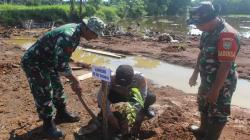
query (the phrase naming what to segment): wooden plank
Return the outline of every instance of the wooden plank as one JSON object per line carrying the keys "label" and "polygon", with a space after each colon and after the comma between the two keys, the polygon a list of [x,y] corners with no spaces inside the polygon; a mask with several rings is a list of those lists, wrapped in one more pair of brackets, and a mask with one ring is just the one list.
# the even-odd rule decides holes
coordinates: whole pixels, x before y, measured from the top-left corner
{"label": "wooden plank", "polygon": [[85,69],[83,67],[71,66],[71,69],[74,70],[78,70]]}
{"label": "wooden plank", "polygon": [[85,51],[93,53],[107,56],[117,58],[122,58],[127,56],[124,55],[115,53],[103,51],[99,50],[89,49],[79,47],[80,49]]}
{"label": "wooden plank", "polygon": [[77,76],[78,80],[82,81],[92,77],[92,72],[89,72],[89,73],[81,75],[82,76]]}

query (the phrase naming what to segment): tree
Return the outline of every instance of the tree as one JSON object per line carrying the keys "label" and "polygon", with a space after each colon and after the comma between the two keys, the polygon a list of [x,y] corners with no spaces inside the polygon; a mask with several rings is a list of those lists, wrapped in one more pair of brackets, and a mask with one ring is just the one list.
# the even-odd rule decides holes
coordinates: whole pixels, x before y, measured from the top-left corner
{"label": "tree", "polygon": [[167,13],[170,15],[175,15],[179,14],[180,15],[185,14],[187,11],[187,6],[191,4],[191,0],[171,0],[169,4],[169,8],[167,9]]}
{"label": "tree", "polygon": [[170,0],[145,0],[145,2],[146,10],[149,16],[154,16],[165,15],[167,14],[167,10],[169,6]]}
{"label": "tree", "polygon": [[83,0],[80,0],[79,5],[79,15],[82,19],[82,10],[83,6],[82,8],[83,2]]}
{"label": "tree", "polygon": [[97,11],[99,9],[101,4],[102,4],[102,0],[88,0],[87,4],[88,3],[90,5],[94,6]]}
{"label": "tree", "polygon": [[114,5],[119,8],[120,13],[119,11],[118,15],[123,18],[124,17],[128,17],[135,18],[140,17],[145,15],[146,13],[144,5],[144,0],[110,0],[110,5]]}

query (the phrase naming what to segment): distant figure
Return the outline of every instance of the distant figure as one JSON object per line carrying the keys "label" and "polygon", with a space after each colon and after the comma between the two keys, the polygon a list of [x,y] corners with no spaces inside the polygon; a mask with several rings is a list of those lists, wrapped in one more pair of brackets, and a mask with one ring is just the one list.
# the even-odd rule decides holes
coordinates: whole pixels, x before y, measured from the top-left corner
{"label": "distant figure", "polygon": [[78,94],[81,94],[82,90],[80,83],[75,75],[73,75],[72,71],[69,65],[70,58],[73,52],[74,52],[80,41],[80,36],[88,40],[94,39],[98,37],[98,35],[102,35],[102,32],[105,25],[103,21],[95,17],[93,17],[89,19],[85,19],[79,24],[67,24],[52,30],[46,33],[46,34],[36,41],[36,43],[29,48],[25,53],[22,59],[21,63],[22,67],[26,74],[30,87],[32,95],[33,95],[39,116],[43,121],[43,132],[50,137],[58,138],[64,136],[64,133],[60,130],[56,128],[53,118],[55,111],[55,107],[57,112],[55,118],[55,122],[59,123],[66,122],[76,122],[80,120],[79,116],[69,113],[66,108],[66,97],[63,90],[63,86],[58,75],[62,75],[69,79],[72,83],[71,86],[72,90]]}
{"label": "distant figure", "polygon": [[228,120],[230,113],[231,102],[232,96],[236,88],[237,78],[236,66],[235,61],[237,55],[240,48],[240,42],[239,33],[223,19],[218,16],[219,10],[214,7],[210,1],[200,2],[200,5],[197,7],[193,7],[190,12],[190,17],[187,21],[188,25],[194,24],[199,30],[203,31],[200,41],[200,52],[198,57],[196,66],[192,75],[189,81],[190,86],[195,86],[199,72],[201,79],[201,84],[199,88],[198,95],[198,106],[201,116],[200,120],[201,122],[200,127],[195,126],[191,125],[190,129],[199,139],[206,140],[218,140],[222,131]]}

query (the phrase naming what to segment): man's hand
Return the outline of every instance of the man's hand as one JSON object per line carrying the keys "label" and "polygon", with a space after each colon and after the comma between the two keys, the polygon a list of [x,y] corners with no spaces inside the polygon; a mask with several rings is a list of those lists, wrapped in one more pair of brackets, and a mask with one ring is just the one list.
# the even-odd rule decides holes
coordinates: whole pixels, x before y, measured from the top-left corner
{"label": "man's hand", "polygon": [[82,89],[80,85],[80,82],[78,81],[73,81],[71,85],[72,90],[76,93],[78,94],[82,93]]}
{"label": "man's hand", "polygon": [[219,92],[209,92],[209,93],[206,98],[207,103],[214,104],[216,104],[218,96],[219,96]]}
{"label": "man's hand", "polygon": [[189,84],[191,87],[196,85],[197,84],[198,72],[194,72],[190,78],[189,80]]}
{"label": "man's hand", "polygon": [[80,85],[80,83],[76,76],[72,74],[73,75],[69,75],[65,77],[69,79],[71,83],[71,87],[73,91],[77,94],[78,94],[82,93],[82,89]]}
{"label": "man's hand", "polygon": [[118,121],[116,117],[112,114],[111,114],[106,117],[108,117],[108,121],[111,125],[112,127],[118,130],[120,130],[120,126]]}
{"label": "man's hand", "polygon": [[131,130],[131,134],[135,136],[137,136],[140,130],[141,125],[144,119],[145,115],[143,111],[141,111],[137,113],[136,118],[134,125]]}

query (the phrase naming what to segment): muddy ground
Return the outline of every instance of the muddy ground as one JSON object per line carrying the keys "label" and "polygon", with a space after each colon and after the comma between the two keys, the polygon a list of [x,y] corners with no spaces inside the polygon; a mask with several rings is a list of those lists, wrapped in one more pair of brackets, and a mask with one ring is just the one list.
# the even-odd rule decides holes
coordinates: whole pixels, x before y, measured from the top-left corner
{"label": "muddy ground", "polygon": [[[162,41],[163,42],[142,39],[144,38],[138,36],[106,37],[91,41],[87,43],[83,42],[81,46],[98,49],[110,51],[119,53],[135,55],[140,55],[154,58],[162,60],[171,63],[190,67],[194,67],[199,51],[198,47],[199,43],[199,37],[195,36],[190,36],[178,35],[180,36],[173,35],[174,39],[180,40],[179,43],[169,43]],[[250,39],[242,38],[241,43],[241,47],[240,51],[236,60],[238,66],[239,78],[250,79]]]}
{"label": "muddy ground", "polygon": [[[0,41],[0,111],[0,140],[15,139],[17,140],[22,139],[33,140],[46,139],[41,132],[41,126],[42,122],[38,119],[35,109],[33,98],[30,92],[26,78],[20,67],[20,58],[24,52],[19,47],[6,44],[1,38]],[[159,140],[157,139],[180,140],[191,140],[196,138],[188,131],[187,126],[191,123],[198,123],[199,114],[197,110],[196,98],[195,95],[189,95],[182,92],[171,87],[159,87],[155,85],[150,85],[150,90],[154,92],[158,98],[154,108],[157,114],[155,118],[144,123],[142,131],[145,135],[144,139]],[[196,41],[181,43],[187,46],[185,51],[181,51],[177,49],[179,47],[170,47],[176,45],[169,43],[161,43],[153,41],[143,41],[138,37],[130,37],[118,37],[101,39],[90,42],[89,41],[87,46],[107,50],[128,54],[137,54],[149,56],[162,59],[169,62],[187,66],[192,66],[196,57],[195,53],[197,53],[198,49],[194,47],[197,43],[198,38],[192,38]],[[230,120],[223,132],[220,140],[250,140],[250,110],[233,106]],[[69,84],[62,78],[68,98],[68,104],[69,110],[80,113],[81,121],[77,123],[59,125],[60,128],[67,133],[65,140],[72,140],[77,139],[74,134],[75,129],[87,124],[90,119],[90,117],[81,105],[77,97],[70,88]],[[97,113],[98,111],[95,96],[100,84],[99,80],[89,79],[81,82],[84,92],[85,97],[90,107]],[[250,71],[246,71],[250,68],[248,64],[250,61],[246,62],[243,61],[239,64],[242,68],[241,76],[246,78],[249,76]],[[247,40],[248,44],[242,47],[245,52],[240,52],[240,58],[248,59],[247,54],[250,53],[249,48],[248,50],[250,40]],[[18,30],[17,35],[20,33]],[[242,63],[244,62],[245,68]],[[236,60],[240,62],[240,59]]]}

